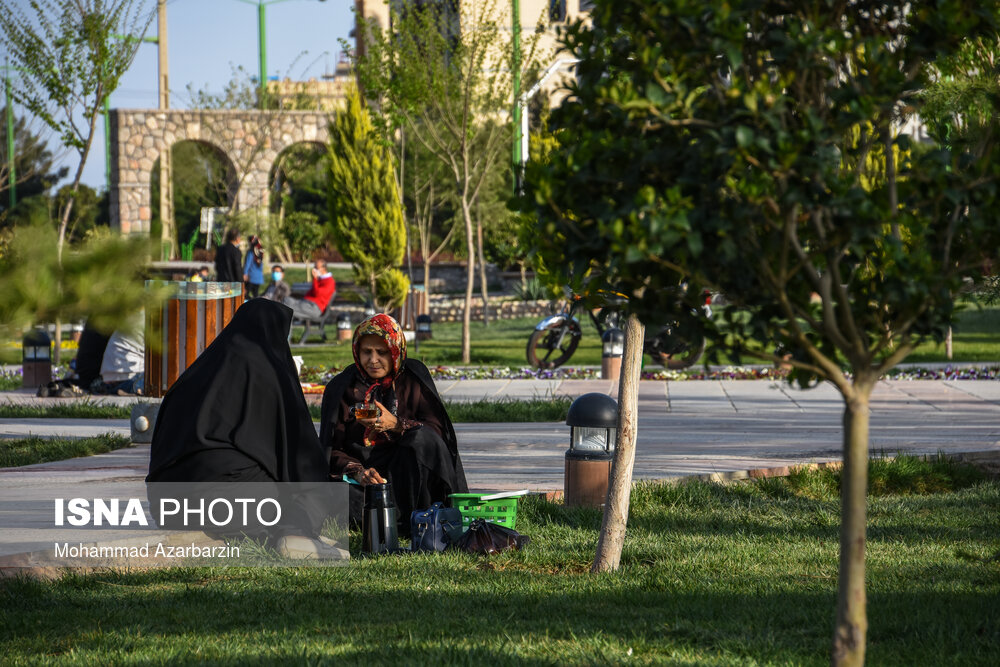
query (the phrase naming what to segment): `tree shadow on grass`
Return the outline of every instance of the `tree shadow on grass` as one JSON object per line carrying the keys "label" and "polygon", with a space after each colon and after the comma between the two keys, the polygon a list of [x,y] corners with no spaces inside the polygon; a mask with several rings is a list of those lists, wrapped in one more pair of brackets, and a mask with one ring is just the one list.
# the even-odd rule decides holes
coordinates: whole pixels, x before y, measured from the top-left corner
{"label": "tree shadow on grass", "polygon": [[[709,581],[681,586],[662,579],[621,575],[547,576],[529,572],[488,572],[437,566],[426,559],[372,568],[339,568],[334,572],[301,571],[203,570],[69,577],[57,582],[8,581],[3,584],[2,641],[8,656],[50,655],[97,661],[125,650],[131,661],[172,661],[271,662],[328,660],[344,663],[398,662],[412,664],[586,664],[619,662],[629,657],[644,662],[661,662],[687,655],[697,664],[827,664],[835,600],[833,591],[763,593],[749,581],[744,591],[722,590]],[[997,602],[975,594],[896,593],[874,596],[869,605],[871,664],[990,664],[999,634]]]}

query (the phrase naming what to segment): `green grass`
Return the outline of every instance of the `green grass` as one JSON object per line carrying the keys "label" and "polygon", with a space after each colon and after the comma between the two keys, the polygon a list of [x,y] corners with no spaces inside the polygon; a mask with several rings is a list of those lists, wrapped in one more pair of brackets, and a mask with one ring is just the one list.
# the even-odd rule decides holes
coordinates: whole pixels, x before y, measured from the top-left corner
{"label": "green grass", "polygon": [[[559,397],[550,399],[520,400],[506,398],[498,400],[483,399],[471,402],[445,401],[446,409],[453,423],[492,423],[515,422],[544,422],[565,421],[571,402],[569,398]],[[319,405],[309,405],[310,413],[315,421],[321,418],[321,410]]]}
{"label": "green grass", "polygon": [[[472,402],[444,402],[454,423],[528,422],[564,421],[571,402],[569,398],[560,398],[527,400],[504,399],[491,401],[484,399]],[[131,405],[108,405],[83,402],[47,406],[33,405],[0,404],[0,418],[129,419],[131,410]],[[319,419],[321,414],[319,405],[309,404],[312,419]]]}
{"label": "green grass", "polygon": [[19,370],[15,371],[0,371],[0,391],[9,391],[17,389],[21,387],[23,383],[21,374]]}
{"label": "green grass", "polygon": [[[561,398],[526,400],[504,399],[492,401],[485,399],[471,402],[445,401],[445,406],[453,423],[533,422],[564,421],[571,402],[568,398]],[[312,418],[317,421],[321,416],[321,406],[310,404],[309,407]]]}
{"label": "green grass", "polygon": [[101,404],[85,401],[72,403],[61,403],[50,405],[0,404],[0,418],[58,418],[81,419],[126,419],[130,417],[131,406],[123,405]]}
{"label": "green grass", "polygon": [[[517,529],[533,539],[527,549],[486,559],[458,553],[408,555],[360,560],[334,568],[184,569],[68,574],[56,581],[8,580],[0,582],[0,648],[8,664],[208,663],[239,664],[563,664],[828,665],[837,585],[839,503],[834,492],[802,494],[796,480],[733,484],[636,485],[621,568],[613,574],[589,574],[601,517],[596,509],[570,509],[532,497],[521,501]],[[1000,482],[979,482],[952,492],[923,495],[875,495],[869,503],[868,560],[868,665],[995,665],[1000,641],[1000,535]]]}
{"label": "green grass", "polygon": [[[537,322],[537,317],[492,321],[488,327],[478,320],[470,324],[471,351],[471,366],[526,367],[526,344]],[[418,359],[430,367],[441,365],[452,366],[461,364],[461,323],[433,323],[433,339],[408,345],[408,356]],[[292,355],[301,355],[307,366],[320,366],[341,369],[353,362],[349,340],[341,343],[314,344],[292,347]],[[601,365],[601,341],[597,332],[588,319],[581,322],[583,333],[580,345],[567,366]],[[328,327],[328,341],[336,336],[335,327]],[[297,342],[301,329],[297,328],[292,340]]]}
{"label": "green grass", "polygon": [[14,467],[67,459],[104,453],[130,446],[130,438],[123,436],[109,433],[95,437],[75,439],[69,438],[48,438],[32,437],[21,439],[0,439],[0,467]]}
{"label": "green grass", "polygon": [[[480,321],[471,324],[471,365],[494,366],[517,368],[526,367],[525,346],[537,320],[532,317],[495,322],[486,328]],[[979,309],[971,307],[958,314],[958,321],[953,332],[953,363],[965,363],[1000,361],[1000,307]],[[429,365],[460,365],[461,323],[433,323],[434,339],[420,343],[419,351],[412,343],[408,351],[409,355]],[[307,365],[340,368],[353,362],[349,343],[331,343],[323,345],[315,344],[293,347],[293,354],[301,355]],[[580,345],[567,366],[596,366],[601,364],[601,348],[599,335],[587,317],[581,320],[583,333]],[[947,361],[943,344],[924,343],[904,360],[908,363],[938,363]],[[659,368],[646,356],[646,367]],[[331,338],[336,334],[332,327],[327,335]]]}
{"label": "green grass", "polygon": [[[970,305],[966,310],[959,313],[957,323],[953,328],[953,362],[965,363],[978,362],[1000,361],[1000,307],[992,307],[980,309]],[[944,344],[924,343],[906,358],[906,363],[942,362],[947,361]]]}
{"label": "green grass", "polygon": [[507,398],[499,400],[482,399],[470,402],[446,402],[446,408],[453,422],[458,423],[523,422],[546,422],[565,421],[572,400],[567,397],[557,397],[552,399],[518,400]]}

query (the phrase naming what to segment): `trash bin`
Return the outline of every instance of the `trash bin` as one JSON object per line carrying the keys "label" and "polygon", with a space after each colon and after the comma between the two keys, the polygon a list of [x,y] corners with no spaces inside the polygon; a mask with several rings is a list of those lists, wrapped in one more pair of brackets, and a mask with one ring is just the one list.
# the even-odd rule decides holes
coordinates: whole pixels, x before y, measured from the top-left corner
{"label": "trash bin", "polygon": [[48,334],[43,329],[34,329],[25,334],[22,340],[22,387],[27,388],[37,388],[52,381],[52,342]]}
{"label": "trash bin", "polygon": [[243,302],[243,283],[236,282],[147,281],[146,286],[165,286],[174,291],[159,309],[147,309],[145,328],[145,396],[162,397],[182,373],[216,337],[229,322]]}

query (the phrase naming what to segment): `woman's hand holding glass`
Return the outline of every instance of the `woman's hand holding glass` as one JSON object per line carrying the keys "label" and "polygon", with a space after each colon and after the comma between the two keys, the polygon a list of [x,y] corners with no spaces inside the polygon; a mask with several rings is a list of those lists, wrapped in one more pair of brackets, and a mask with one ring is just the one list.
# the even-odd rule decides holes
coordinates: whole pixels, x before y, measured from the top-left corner
{"label": "woman's hand holding glass", "polygon": [[357,422],[367,427],[371,427],[377,431],[392,431],[398,428],[399,422],[398,418],[389,411],[386,407],[375,399],[374,405],[377,409],[374,416],[366,417],[362,415],[370,414],[363,409],[355,408],[355,417]]}

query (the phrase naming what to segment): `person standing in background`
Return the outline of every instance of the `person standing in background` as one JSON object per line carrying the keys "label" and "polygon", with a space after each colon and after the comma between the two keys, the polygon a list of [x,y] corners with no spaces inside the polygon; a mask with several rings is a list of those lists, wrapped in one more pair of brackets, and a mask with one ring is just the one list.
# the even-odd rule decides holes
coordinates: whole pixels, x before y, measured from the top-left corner
{"label": "person standing in background", "polygon": [[261,287],[264,281],[263,264],[263,249],[258,236],[251,235],[248,242],[248,247],[243,268],[243,281],[246,286],[246,294],[247,298],[254,298],[258,296]]}
{"label": "person standing in background", "polygon": [[226,232],[225,241],[217,250],[215,256],[216,278],[218,282],[243,282],[243,272],[241,268],[241,256],[239,245],[241,240],[239,230],[235,228],[231,228]]}

